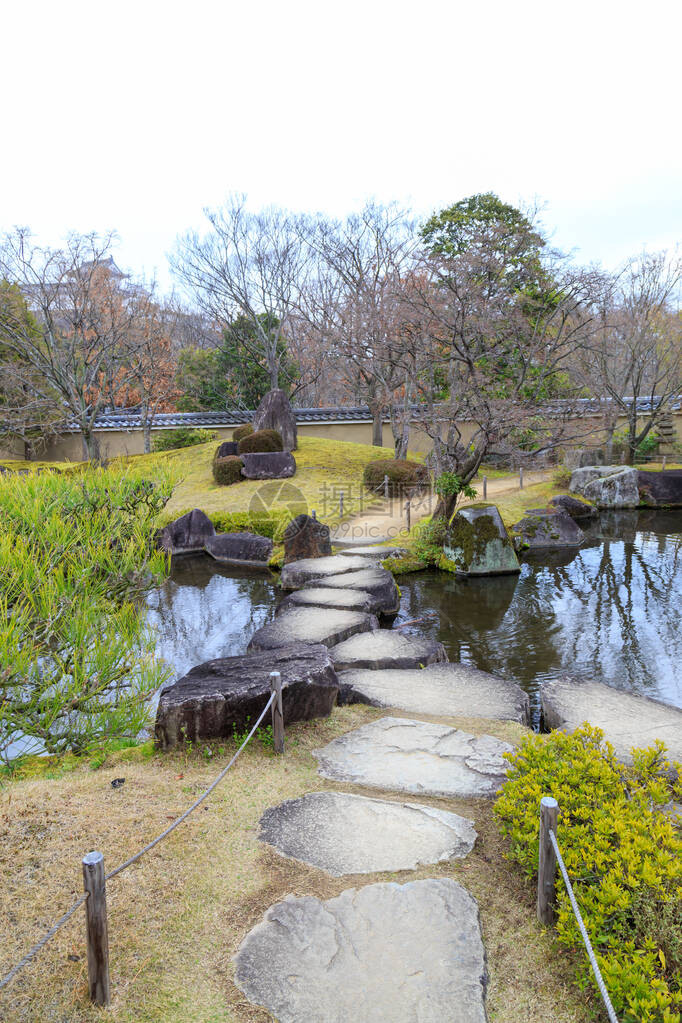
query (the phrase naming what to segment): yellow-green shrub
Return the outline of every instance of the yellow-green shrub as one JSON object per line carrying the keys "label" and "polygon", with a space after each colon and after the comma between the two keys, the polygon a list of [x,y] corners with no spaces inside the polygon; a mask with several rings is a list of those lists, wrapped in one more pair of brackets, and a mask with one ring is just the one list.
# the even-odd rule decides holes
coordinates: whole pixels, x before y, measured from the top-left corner
{"label": "yellow-green shrub", "polygon": [[[570,736],[558,731],[547,737],[535,736],[525,739],[517,753],[507,755],[512,767],[494,811],[511,843],[509,855],[531,876],[537,872],[539,811],[541,796],[552,795],[559,803],[558,841],[609,993],[621,1023],[680,1023],[682,1006],[682,837],[679,829],[662,808],[682,795],[679,768],[666,761],[663,743],[633,753],[632,767],[621,764],[601,731],[586,725]],[[594,983],[563,882],[559,881],[556,928],[557,941],[574,949],[581,983]]]}
{"label": "yellow-green shrub", "polygon": [[232,441],[238,442],[244,438],[254,433],[254,427],[248,423],[240,426],[234,429],[232,437]]}

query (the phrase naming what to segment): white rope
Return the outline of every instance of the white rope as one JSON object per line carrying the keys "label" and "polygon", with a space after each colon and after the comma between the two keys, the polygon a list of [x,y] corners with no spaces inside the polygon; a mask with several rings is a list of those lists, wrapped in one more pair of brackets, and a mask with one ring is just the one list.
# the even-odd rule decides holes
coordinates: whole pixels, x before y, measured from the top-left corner
{"label": "white rope", "polygon": [[549,837],[555,852],[566,888],[583,940],[591,967],[593,972],[609,1018],[610,1023],[619,1023],[617,1018],[595,957],[587,931],[583,921],[561,853],[554,832],[549,828]]}

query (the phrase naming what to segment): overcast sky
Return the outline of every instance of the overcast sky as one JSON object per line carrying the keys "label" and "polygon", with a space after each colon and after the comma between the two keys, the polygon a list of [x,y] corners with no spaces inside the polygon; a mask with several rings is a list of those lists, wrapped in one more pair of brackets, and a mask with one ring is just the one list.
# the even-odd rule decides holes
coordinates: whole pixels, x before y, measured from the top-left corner
{"label": "overcast sky", "polygon": [[675,0],[629,4],[624,0],[413,2],[268,2],[119,0],[115,3],[28,1],[3,5],[0,230],[27,224],[42,242],[55,243],[65,232],[115,229],[121,238],[116,257],[122,266],[167,280],[166,257],[178,233],[202,223],[202,207],[219,204],[230,191],[246,192],[253,207],[273,203],[293,209],[343,214],[369,198],[406,203],[424,215],[476,192],[492,190],[511,203],[537,200],[544,205],[543,220],[555,243],[582,259],[612,265],[643,248],[672,247],[682,240],[682,134],[680,130],[680,50],[682,4]]}

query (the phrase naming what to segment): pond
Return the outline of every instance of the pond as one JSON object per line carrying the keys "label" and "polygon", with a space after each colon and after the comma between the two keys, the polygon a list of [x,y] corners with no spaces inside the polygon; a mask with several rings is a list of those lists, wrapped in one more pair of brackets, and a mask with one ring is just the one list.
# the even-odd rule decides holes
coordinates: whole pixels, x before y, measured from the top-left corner
{"label": "pond", "polygon": [[[609,512],[588,530],[588,542],[578,550],[559,555],[534,556],[523,563],[521,575],[468,580],[431,570],[401,577],[402,602],[396,625],[410,623],[405,628],[441,640],[450,658],[516,680],[530,694],[536,726],[539,720],[539,690],[544,682],[558,677],[595,680],[682,707],[682,512]],[[175,678],[206,659],[243,653],[255,630],[273,618],[279,590],[271,577],[223,570],[206,556],[176,559],[167,584],[149,597],[149,619],[158,636],[157,652],[173,666]]]}

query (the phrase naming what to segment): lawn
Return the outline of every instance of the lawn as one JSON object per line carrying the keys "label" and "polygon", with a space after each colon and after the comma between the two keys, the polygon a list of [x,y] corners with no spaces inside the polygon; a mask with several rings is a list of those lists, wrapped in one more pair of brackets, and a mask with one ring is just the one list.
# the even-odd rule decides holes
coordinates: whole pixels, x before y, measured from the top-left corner
{"label": "lawn", "polygon": [[[329,898],[346,889],[380,881],[404,882],[425,877],[454,877],[479,901],[490,976],[488,1011],[493,1023],[586,1023],[591,1019],[585,999],[572,983],[569,953],[556,951],[534,922],[534,889],[503,856],[505,846],[492,815],[492,801],[421,798],[421,802],[472,817],[480,837],[468,858],[409,871],[333,879],[320,870],[280,857],[258,840],[258,821],[265,808],[312,790],[331,789],[361,791],[347,785],[333,785],[318,776],[311,751],[337,736],[385,713],[375,708],[354,706],[335,709],[329,719],[300,723],[287,728],[285,756],[277,758],[259,744],[252,744],[204,805],[159,846],[107,885],[113,1005],[104,1011],[88,1004],[83,915],[80,910],[23,972],[0,995],[0,1018],[6,1023],[68,1020],[73,1023],[264,1023],[271,1016],[248,1002],[234,984],[232,957],[245,934],[260,921],[267,907],[289,894]],[[50,776],[16,779],[0,790],[0,973],[11,966],[82,891],[81,858],[88,850],[101,850],[109,871],[169,825],[170,819],[186,808],[220,771],[235,748],[233,740],[169,754],[154,753],[149,746],[112,753],[96,771],[86,763],[67,772],[57,765]],[[456,723],[470,732],[485,732],[516,742],[525,731],[515,723],[465,720]],[[399,800],[398,794],[371,790],[366,794]],[[115,778],[126,778],[117,789],[110,785]]]}

